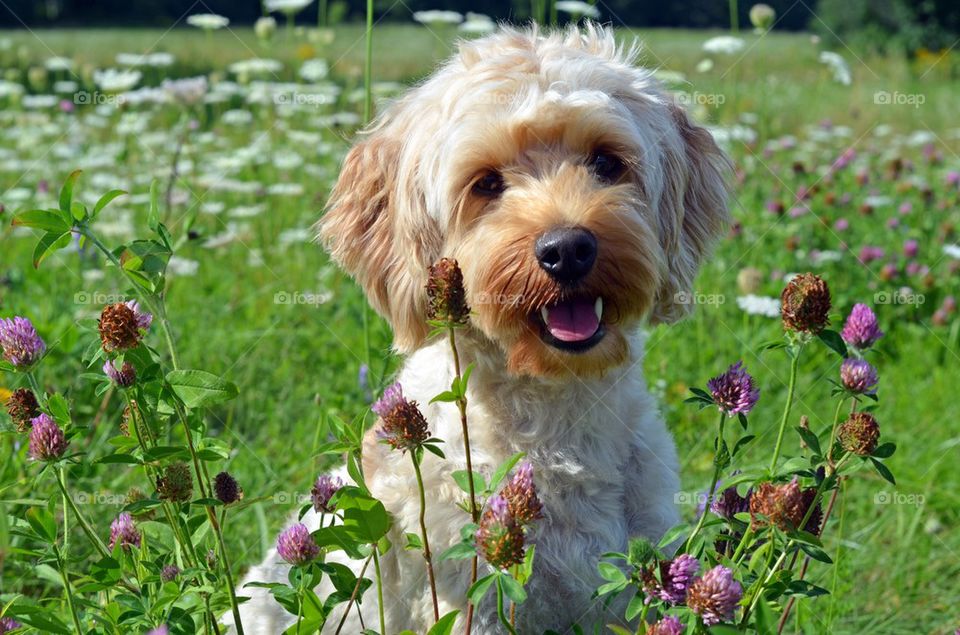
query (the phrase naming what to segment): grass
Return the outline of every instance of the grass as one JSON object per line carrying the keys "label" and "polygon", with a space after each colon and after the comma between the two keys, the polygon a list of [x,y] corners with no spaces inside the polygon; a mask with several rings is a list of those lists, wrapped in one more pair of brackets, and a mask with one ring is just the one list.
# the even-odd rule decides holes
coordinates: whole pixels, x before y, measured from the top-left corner
{"label": "grass", "polygon": [[[738,271],[750,266],[764,273],[758,293],[776,295],[781,285],[772,272],[821,269],[834,290],[837,320],[852,304],[910,283],[926,298],[923,304],[877,306],[887,336],[882,342],[880,420],[886,437],[900,447],[889,463],[899,482],[895,488],[868,474],[848,485],[826,538],[827,551],[839,561],[836,578],[813,566],[810,579],[835,594],[799,604],[788,631],[815,633],[952,633],[954,600],[960,593],[960,476],[955,468],[960,432],[956,395],[959,323],[933,325],[932,312],[959,285],[939,243],[957,242],[958,198],[942,183],[946,170],[960,167],[954,121],[956,55],[940,62],[856,56],[842,49],[853,70],[852,86],[834,83],[807,34],[748,36],[748,49],[730,57],[715,57],[713,70],[699,73],[701,31],[632,31],[646,42],[645,63],[685,74],[687,90],[723,103],[694,108],[716,125],[744,123],[756,132],[756,142],[731,142],[730,150],[744,174],[736,189],[735,216],[743,228],[739,236],[725,240],[705,267],[696,289],[713,299],[682,324],[653,330],[645,366],[679,446],[685,488],[694,493],[709,481],[712,420],[681,404],[689,386],[698,386],[740,357],[759,378],[764,394],[751,420],[761,436],[750,458],[760,460],[773,441],[788,365],[782,354],[758,352],[761,344],[779,336],[778,321],[745,314],[736,307]],[[233,561],[242,567],[258,560],[321,468],[314,450],[327,439],[329,415],[361,413],[399,363],[389,354],[390,330],[380,319],[372,320],[367,348],[362,326],[365,302],[356,286],[333,268],[319,248],[284,231],[307,229],[319,214],[351,132],[331,125],[321,116],[363,107],[349,96],[363,81],[362,27],[347,25],[326,44],[305,37],[264,48],[247,28],[213,33],[209,40],[191,29],[17,32],[0,33],[13,44],[0,54],[11,78],[22,79],[54,53],[74,58],[82,85],[94,67],[112,65],[115,53],[166,50],[178,56],[170,75],[210,73],[223,77],[229,63],[259,55],[286,63],[278,79],[291,80],[300,61],[317,56],[331,60],[332,79],[345,90],[336,106],[279,112],[271,104],[247,106],[239,98],[193,111],[200,130],[187,135],[170,223],[179,235],[190,229],[198,238],[184,241],[177,254],[199,264],[196,275],[173,277],[167,303],[185,366],[221,374],[241,387],[241,397],[214,411],[208,425],[235,450],[227,464],[250,497],[271,496],[232,525]],[[74,167],[88,166],[79,191],[98,195],[116,183],[134,194],[110,213],[129,217],[142,235],[147,210],[141,199],[152,176],[166,177],[180,130],[181,114],[168,107],[103,114],[100,128],[80,116],[9,108],[0,113],[0,188],[6,214],[53,197],[36,192],[41,180],[55,188]],[[115,272],[96,275],[103,263],[91,255],[64,251],[35,272],[30,265],[33,235],[12,230],[6,220],[0,230],[0,313],[29,315],[53,349],[43,369],[43,382],[67,394],[78,418],[94,425],[84,452],[104,453],[123,409],[116,399],[95,402],[78,360],[91,334],[80,330],[109,298],[126,291]],[[410,82],[426,76],[449,45],[420,26],[378,26],[374,46],[376,80]],[[811,213],[796,219],[770,216],[763,204],[774,197],[790,205],[791,192],[819,180],[816,174],[795,174],[790,165],[825,166],[852,143],[871,174],[871,185],[860,188],[851,175],[820,185]],[[850,228],[842,237],[854,252],[867,243],[896,252],[905,236],[921,240],[921,261],[930,266],[932,281],[882,279],[878,262],[863,267],[816,217],[849,219]],[[834,378],[837,364],[823,353],[803,360],[795,416],[808,415],[816,430],[830,415],[821,373]],[[0,588],[36,595],[49,583],[46,570],[12,553],[8,527],[0,526]],[[253,145],[255,153],[228,174],[241,182],[302,184],[301,196],[206,190],[202,176]],[[86,466],[75,469],[70,479],[90,495],[121,497],[132,482],[122,470]],[[0,470],[0,502],[10,512],[33,493],[32,471],[24,461],[7,461]],[[925,207],[916,188],[906,191],[881,177],[889,160],[899,156],[910,160],[944,205]],[[919,108],[874,103],[880,90],[925,96]],[[920,130],[944,160],[931,166],[908,137]],[[865,217],[856,211],[865,197],[878,194],[896,199]],[[905,199],[916,207],[896,231],[883,225]],[[228,108],[249,108],[253,121],[232,127],[221,117]],[[231,222],[240,238],[216,248],[203,247],[204,240],[222,234]],[[799,138],[795,147],[764,154],[765,143],[787,134]],[[817,134],[817,123],[826,119],[851,128],[849,136]],[[839,251],[841,261],[810,265],[812,249]],[[90,509],[104,529],[118,506],[97,503]],[[231,209],[262,203],[267,209],[250,218],[230,217]],[[827,191],[854,196],[846,208],[823,202]],[[304,304],[283,302],[296,294],[316,294],[326,301]],[[304,159],[292,168],[280,159],[292,150]],[[371,360],[369,385],[358,381],[361,365]],[[16,436],[3,434],[4,453],[14,452]],[[875,500],[877,491],[889,492],[891,503]],[[787,454],[797,452],[796,438],[788,438]],[[880,124],[892,128],[886,136],[876,134]]]}

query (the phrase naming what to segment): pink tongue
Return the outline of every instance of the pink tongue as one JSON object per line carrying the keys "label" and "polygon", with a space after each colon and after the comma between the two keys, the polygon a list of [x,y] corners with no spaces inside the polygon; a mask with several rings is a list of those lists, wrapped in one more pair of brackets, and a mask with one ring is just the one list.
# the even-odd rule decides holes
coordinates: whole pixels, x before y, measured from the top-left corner
{"label": "pink tongue", "polygon": [[548,315],[547,326],[550,333],[559,340],[569,342],[574,342],[586,340],[595,334],[599,326],[599,321],[595,312],[593,303],[585,300],[575,300],[566,302],[548,309]]}

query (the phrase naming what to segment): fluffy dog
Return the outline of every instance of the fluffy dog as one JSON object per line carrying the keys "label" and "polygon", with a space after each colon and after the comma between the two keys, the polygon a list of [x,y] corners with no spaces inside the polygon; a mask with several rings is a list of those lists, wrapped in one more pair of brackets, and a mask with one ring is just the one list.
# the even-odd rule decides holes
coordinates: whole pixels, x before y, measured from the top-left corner
{"label": "fluffy dog", "polygon": [[[444,440],[445,461],[426,453],[422,470],[428,494],[427,521],[434,554],[456,543],[467,516],[456,506],[463,498],[450,473],[466,468],[458,413],[453,404],[424,405],[450,385],[454,364],[446,341],[428,341],[425,285],[429,265],[444,256],[459,260],[472,313],[470,326],[459,334],[461,358],[477,365],[471,379],[468,410],[474,470],[487,474],[516,452],[528,453],[546,517],[534,525],[530,538],[536,545],[535,569],[527,601],[517,613],[521,634],[617,621],[623,607],[606,607],[590,598],[600,581],[596,568],[602,552],[625,549],[630,536],[657,538],[679,519],[673,500],[679,485],[675,447],[641,376],[642,325],[674,321],[688,311],[687,297],[699,265],[726,222],[726,160],[706,130],[694,124],[647,71],[633,66],[637,50],[618,47],[611,30],[590,25],[552,33],[504,28],[489,37],[461,44],[457,56],[391,106],[347,155],[318,234],[332,256],[362,286],[374,308],[393,325],[395,350],[408,356],[398,377],[407,396],[420,402],[434,435]],[[409,628],[424,633],[432,622],[432,607],[422,554],[394,547],[382,560],[388,632]],[[417,532],[419,503],[410,459],[369,438],[364,450],[366,483],[393,515],[392,544],[402,546],[404,532]],[[462,560],[435,563],[441,614],[464,605],[471,567]],[[243,608],[247,633],[278,633],[290,620],[269,596],[258,592]],[[284,580],[287,570],[274,552],[247,580]],[[477,608],[474,633],[500,633],[492,605]],[[369,592],[361,605],[365,625],[377,626],[376,599]],[[356,607],[343,633],[361,632]]]}

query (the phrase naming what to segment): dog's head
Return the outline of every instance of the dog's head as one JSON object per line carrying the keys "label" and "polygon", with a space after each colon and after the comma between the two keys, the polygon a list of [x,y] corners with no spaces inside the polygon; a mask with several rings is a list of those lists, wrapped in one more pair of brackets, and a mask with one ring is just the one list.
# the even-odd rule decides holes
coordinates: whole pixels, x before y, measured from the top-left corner
{"label": "dog's head", "polygon": [[688,310],[687,297],[702,258],[727,221],[725,175],[727,162],[706,130],[694,124],[650,75],[632,64],[634,53],[618,47],[610,30],[592,26],[544,36],[534,31],[507,30],[460,46],[459,55],[393,105],[348,154],[318,232],[333,256],[364,288],[373,306],[392,323],[397,350],[407,352],[419,347],[427,336],[425,283],[429,265],[441,257],[457,258],[463,270],[473,327],[504,351],[510,373],[553,376],[596,374],[627,359],[625,332],[645,318],[654,323],[675,320]]}

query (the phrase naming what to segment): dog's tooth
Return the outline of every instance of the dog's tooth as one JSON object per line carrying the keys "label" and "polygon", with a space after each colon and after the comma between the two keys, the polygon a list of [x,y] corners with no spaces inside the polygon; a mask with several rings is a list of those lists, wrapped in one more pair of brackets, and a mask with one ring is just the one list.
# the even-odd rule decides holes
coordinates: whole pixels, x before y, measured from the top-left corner
{"label": "dog's tooth", "polygon": [[603,302],[602,297],[597,297],[594,308],[596,316],[599,322],[602,318],[603,308]]}
{"label": "dog's tooth", "polygon": [[549,324],[549,313],[547,308],[542,306],[541,311],[541,316],[544,323],[545,324]]}

